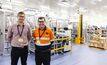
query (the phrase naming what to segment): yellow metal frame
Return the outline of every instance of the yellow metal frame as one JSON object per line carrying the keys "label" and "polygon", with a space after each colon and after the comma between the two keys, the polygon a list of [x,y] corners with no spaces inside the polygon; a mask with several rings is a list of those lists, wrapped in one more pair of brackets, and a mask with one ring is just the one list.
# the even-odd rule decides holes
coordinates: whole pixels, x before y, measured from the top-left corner
{"label": "yellow metal frame", "polygon": [[78,32],[77,37],[75,41],[76,44],[82,44],[84,40],[84,37],[82,35],[82,25],[83,27],[82,22],[83,15],[81,14],[79,17],[78,28]]}
{"label": "yellow metal frame", "polygon": [[[54,42],[57,42],[59,40],[70,40],[71,42],[72,37],[68,37],[66,38],[62,38],[54,39]],[[55,51],[66,48],[70,48],[72,47],[68,45],[60,48],[54,48],[53,50],[49,49],[52,51]],[[71,44],[71,43],[70,42],[70,44]]]}

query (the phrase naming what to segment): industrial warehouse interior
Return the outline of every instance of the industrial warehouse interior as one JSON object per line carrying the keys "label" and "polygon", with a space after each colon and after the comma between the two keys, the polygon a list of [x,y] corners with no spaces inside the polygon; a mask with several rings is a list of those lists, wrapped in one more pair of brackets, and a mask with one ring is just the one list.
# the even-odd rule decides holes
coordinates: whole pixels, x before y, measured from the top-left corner
{"label": "industrial warehouse interior", "polygon": [[[107,22],[107,0],[0,0],[0,65],[11,65],[11,52],[12,48],[11,43],[9,43],[7,38],[8,34],[8,31],[9,27],[16,23],[17,23],[17,13],[21,11],[23,11],[25,14],[25,23],[30,27],[32,36],[34,29],[38,27],[38,17],[45,17],[46,21],[46,26],[50,28],[54,34],[54,39],[49,43],[53,44],[51,46],[51,60],[50,65],[107,65]],[[33,36],[32,37],[28,44],[28,50],[27,65],[36,65],[35,60],[35,42]],[[21,65],[21,63],[20,58],[17,65]]]}

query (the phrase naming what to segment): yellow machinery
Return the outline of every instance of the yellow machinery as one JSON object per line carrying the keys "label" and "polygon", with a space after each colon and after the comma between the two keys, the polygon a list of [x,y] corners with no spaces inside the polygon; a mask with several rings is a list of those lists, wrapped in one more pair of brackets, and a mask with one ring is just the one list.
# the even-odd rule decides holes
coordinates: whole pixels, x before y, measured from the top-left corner
{"label": "yellow machinery", "polygon": [[78,28],[78,32],[77,37],[75,41],[76,44],[82,44],[84,40],[83,36],[82,35],[82,30],[83,24],[82,25],[83,21],[82,23],[83,19],[82,21],[83,17],[82,13],[79,17]]}

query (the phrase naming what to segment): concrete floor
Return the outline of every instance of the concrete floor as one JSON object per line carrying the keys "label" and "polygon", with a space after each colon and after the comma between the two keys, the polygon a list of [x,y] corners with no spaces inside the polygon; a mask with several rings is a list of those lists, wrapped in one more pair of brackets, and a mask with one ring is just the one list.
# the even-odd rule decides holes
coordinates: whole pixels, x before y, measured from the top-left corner
{"label": "concrete floor", "polygon": [[[64,54],[56,55],[52,56],[52,58],[51,65],[107,65],[107,50],[103,50],[92,48],[90,48],[84,45],[73,45],[72,52],[69,52]],[[10,65],[10,56],[8,55],[3,55],[5,56],[1,56],[0,59],[0,65],[8,65],[6,64]],[[29,65],[35,65],[34,58],[34,54],[29,54],[28,61],[27,60],[28,64]],[[21,65],[19,61],[18,65]]]}

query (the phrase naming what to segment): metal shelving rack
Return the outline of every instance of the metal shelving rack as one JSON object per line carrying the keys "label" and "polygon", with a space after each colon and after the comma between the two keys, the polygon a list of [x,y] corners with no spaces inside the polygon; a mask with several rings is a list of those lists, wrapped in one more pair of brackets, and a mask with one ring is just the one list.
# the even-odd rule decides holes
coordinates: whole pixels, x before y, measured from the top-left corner
{"label": "metal shelving rack", "polygon": [[106,28],[102,27],[93,26],[92,29],[91,31],[90,29],[90,32],[92,36],[90,42],[90,47],[100,48],[103,49],[107,49],[107,32]]}

